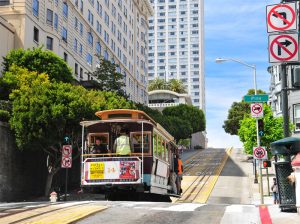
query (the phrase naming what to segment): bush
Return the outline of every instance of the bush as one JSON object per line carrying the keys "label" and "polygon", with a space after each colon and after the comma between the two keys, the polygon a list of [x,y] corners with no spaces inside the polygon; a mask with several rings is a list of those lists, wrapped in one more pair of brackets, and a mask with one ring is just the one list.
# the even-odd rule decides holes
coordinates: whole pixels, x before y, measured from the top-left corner
{"label": "bush", "polygon": [[199,145],[197,145],[193,148],[197,150],[198,149],[203,149],[203,147]]}
{"label": "bush", "polygon": [[7,122],[8,122],[10,117],[10,113],[8,111],[4,110],[0,110],[0,121]]}

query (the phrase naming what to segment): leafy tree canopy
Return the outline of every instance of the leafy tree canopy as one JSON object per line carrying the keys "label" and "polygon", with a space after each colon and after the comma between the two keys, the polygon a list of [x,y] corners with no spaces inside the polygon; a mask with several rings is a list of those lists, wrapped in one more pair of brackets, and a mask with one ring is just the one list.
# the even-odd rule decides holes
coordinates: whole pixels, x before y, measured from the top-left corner
{"label": "leafy tree canopy", "polygon": [[[33,71],[39,74],[46,73],[51,81],[60,81],[64,82],[69,83],[73,81],[72,73],[71,69],[64,60],[59,57],[54,53],[52,51],[44,50],[40,47],[26,50],[22,49],[14,49],[10,51],[4,59],[3,64],[4,68],[3,73],[8,72],[11,66],[16,65],[25,68],[29,71]],[[15,86],[15,78],[11,76],[10,77],[6,77],[6,79],[0,78],[0,99],[7,100],[10,93]]]}
{"label": "leafy tree canopy", "polygon": [[22,149],[31,148],[33,143],[41,149],[60,148],[66,134],[74,140],[80,139],[80,130],[79,122],[83,119],[95,119],[94,111],[117,108],[131,108],[133,105],[121,97],[113,93],[108,93],[97,91],[89,91],[80,86],[76,86],[66,83],[51,82],[46,74],[39,74],[36,72],[30,72],[25,69],[13,66],[4,76],[12,72],[17,79],[17,86],[10,95],[10,99],[13,103],[12,116],[10,120],[10,124],[16,135],[16,140],[18,147]]}
{"label": "leafy tree canopy", "polygon": [[[227,120],[224,121],[223,129],[224,129],[226,133],[233,135],[238,135],[238,131],[240,127],[240,122],[244,117],[246,115],[250,114],[250,103],[247,103],[242,100],[241,102],[234,102],[228,112]],[[250,89],[246,95],[254,95],[255,92],[254,89]],[[260,94],[265,94],[265,92],[261,90],[258,90],[257,93]]]}
{"label": "leafy tree canopy", "polygon": [[148,89],[149,91],[158,90],[168,90],[173,91],[179,93],[186,93],[186,90],[184,85],[181,80],[173,79],[172,79],[167,82],[163,79],[155,78],[157,79],[152,80],[149,84]]}
{"label": "leafy tree canopy", "polygon": [[177,106],[167,107],[163,110],[163,115],[168,116],[176,117],[180,119],[184,120],[188,122],[192,128],[192,133],[197,133],[195,132],[203,131],[206,129],[206,125],[205,116],[202,110],[192,105],[181,104]]}
{"label": "leafy tree canopy", "polygon": [[[261,145],[267,147],[267,149],[270,149],[270,143],[271,143],[284,137],[283,128],[283,118],[281,117],[273,117],[273,115],[270,106],[264,104],[264,115],[263,119],[264,123],[264,133],[262,137],[261,138]],[[241,141],[243,142],[245,151],[248,154],[253,154],[253,147],[257,147],[256,123],[256,119],[251,117],[250,113],[249,113],[242,119],[240,124],[240,128],[238,131],[238,135]],[[290,128],[292,131],[293,126],[291,123]]]}
{"label": "leafy tree canopy", "polygon": [[121,73],[117,72],[118,65],[115,64],[101,57],[99,57],[99,62],[100,60],[99,66],[97,66],[95,71],[89,74],[97,79],[94,84],[95,84],[98,90],[103,91],[109,91],[117,93],[119,95],[125,97],[123,98],[128,98],[124,89],[125,87],[124,77]]}

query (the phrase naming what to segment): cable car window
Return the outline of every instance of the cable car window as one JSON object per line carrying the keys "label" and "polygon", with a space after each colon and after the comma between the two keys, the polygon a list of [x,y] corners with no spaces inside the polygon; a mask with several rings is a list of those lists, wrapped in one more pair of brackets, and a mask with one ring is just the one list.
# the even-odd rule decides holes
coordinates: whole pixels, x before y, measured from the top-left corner
{"label": "cable car window", "polygon": [[107,148],[108,148],[109,142],[109,134],[107,133],[90,133],[88,137],[89,148],[91,149],[95,144],[96,143],[96,139],[99,139],[101,143],[100,144],[106,147]]}
{"label": "cable car window", "polygon": [[153,155],[157,156],[157,135],[155,132],[153,135]]}
{"label": "cable car window", "polygon": [[161,144],[162,142],[162,152],[161,157],[164,161],[166,159],[165,156],[165,152],[166,150],[165,145],[165,141],[163,138]]}
{"label": "cable car window", "polygon": [[[131,132],[131,138],[132,148],[134,153],[142,153],[142,150],[145,153],[149,153],[150,151],[150,134],[152,133],[148,132],[143,134],[143,142],[142,139],[142,133],[140,132]],[[142,149],[142,145],[143,143],[143,147]]]}
{"label": "cable car window", "polygon": [[160,136],[158,136],[158,145],[157,152],[157,156],[161,158],[162,156],[163,149],[162,146],[162,137]]}

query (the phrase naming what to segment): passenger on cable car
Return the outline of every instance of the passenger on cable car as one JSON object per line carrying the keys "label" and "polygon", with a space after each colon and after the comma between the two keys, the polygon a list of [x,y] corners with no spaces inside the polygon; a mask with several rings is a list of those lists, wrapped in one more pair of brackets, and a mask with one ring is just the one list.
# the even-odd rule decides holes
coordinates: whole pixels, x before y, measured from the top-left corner
{"label": "passenger on cable car", "polygon": [[116,153],[116,154],[121,155],[129,155],[131,152],[131,148],[130,139],[128,135],[128,131],[123,129],[121,129],[119,137],[115,139],[114,145],[114,149]]}
{"label": "passenger on cable car", "polygon": [[95,144],[92,149],[92,154],[104,154],[109,152],[109,150],[108,150],[106,145],[102,144],[101,145],[101,140],[100,138],[96,138],[96,140]]}

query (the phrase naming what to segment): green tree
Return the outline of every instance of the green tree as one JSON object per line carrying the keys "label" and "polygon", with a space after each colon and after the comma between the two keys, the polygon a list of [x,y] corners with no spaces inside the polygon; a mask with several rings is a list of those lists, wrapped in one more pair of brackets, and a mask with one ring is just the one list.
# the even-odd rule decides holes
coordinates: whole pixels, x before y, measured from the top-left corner
{"label": "green tree", "polygon": [[[238,135],[238,131],[240,127],[240,122],[244,117],[246,115],[250,114],[250,103],[247,103],[242,100],[241,102],[233,102],[228,112],[227,120],[224,121],[224,125],[222,126],[226,133],[233,135]],[[250,89],[246,95],[254,95],[255,92],[254,89]],[[265,94],[265,92],[261,90],[257,90],[258,94]]]}
{"label": "green tree", "polygon": [[42,150],[46,153],[52,162],[48,168],[49,172],[45,189],[45,195],[48,195],[51,185],[53,176],[60,168],[61,148],[64,143],[64,136],[70,137],[70,142],[74,147],[75,156],[81,140],[81,129],[79,122],[85,119],[95,119],[95,112],[101,110],[119,108],[131,108],[133,105],[114,93],[107,93],[93,90],[89,91],[80,86],[74,86],[68,83],[56,82],[51,82],[46,74],[39,74],[36,72],[29,72],[28,70],[13,66],[4,76],[14,73],[14,77],[17,79],[15,88],[10,95],[10,99],[13,104],[11,117],[9,122],[12,129],[15,132],[17,147],[22,150]]}
{"label": "green tree", "polygon": [[206,129],[206,125],[205,116],[202,110],[192,105],[181,104],[177,106],[168,107],[163,110],[163,115],[168,116],[177,117],[188,122],[192,128],[192,130],[191,134],[196,132],[203,131]]}
{"label": "green tree", "polygon": [[[50,80],[59,82],[60,81],[68,83],[72,82],[74,79],[72,75],[72,71],[71,69],[64,60],[51,51],[44,50],[40,47],[26,50],[22,49],[14,49],[9,52],[4,58],[3,63],[3,74],[8,71],[12,65],[16,65],[25,68],[29,71],[34,71],[39,74],[44,73],[48,74]],[[7,82],[0,77],[0,99],[7,100],[10,92],[14,87],[14,82]]]}
{"label": "green tree", "polygon": [[186,90],[184,85],[181,80],[173,79],[171,79],[167,84],[167,89],[178,93],[186,93]]}
{"label": "green tree", "polygon": [[95,71],[91,73],[89,73],[90,75],[96,78],[95,84],[98,90],[103,91],[109,91],[114,92],[121,96],[125,98],[128,98],[124,89],[125,88],[125,84],[124,77],[121,73],[117,72],[118,65],[115,64],[101,57],[99,57],[99,62],[100,60],[99,66],[97,66]]}
{"label": "green tree", "polygon": [[[281,117],[274,117],[271,110],[270,106],[264,104],[264,115],[263,119],[264,123],[264,133],[262,137],[261,138],[261,145],[267,147],[267,149],[270,149],[270,143],[280,139],[284,137],[283,128],[283,118]],[[240,124],[240,128],[238,131],[238,135],[240,139],[243,143],[245,152],[248,154],[253,154],[253,147],[257,147],[256,123],[256,119],[251,117],[249,112],[249,114],[245,115]],[[293,126],[291,124],[290,129],[292,130]]]}
{"label": "green tree", "polygon": [[155,79],[149,82],[148,91],[161,90],[167,89],[167,84],[165,80],[163,79],[155,78]]}
{"label": "green tree", "polygon": [[193,132],[193,130],[189,122],[178,117],[170,116],[164,116],[165,122],[164,121],[167,130],[174,138],[176,142],[177,143],[178,143],[180,139],[185,139],[190,137]]}

